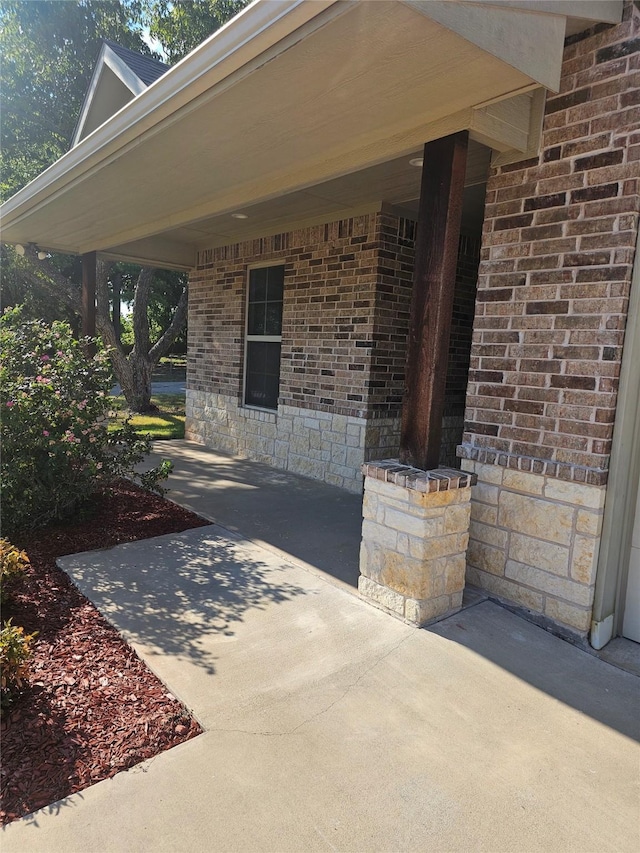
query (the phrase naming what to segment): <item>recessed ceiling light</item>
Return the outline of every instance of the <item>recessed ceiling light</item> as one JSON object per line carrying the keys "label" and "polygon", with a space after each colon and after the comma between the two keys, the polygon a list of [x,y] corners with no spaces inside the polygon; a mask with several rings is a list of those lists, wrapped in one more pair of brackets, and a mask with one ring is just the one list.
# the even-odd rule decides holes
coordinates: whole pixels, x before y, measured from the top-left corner
{"label": "recessed ceiling light", "polygon": [[423,158],[419,157],[421,158],[414,158],[409,161],[409,165],[416,167],[422,167],[423,165]]}
{"label": "recessed ceiling light", "polygon": [[241,213],[235,213],[231,214],[232,218],[240,219],[244,220],[249,218],[247,214]]}

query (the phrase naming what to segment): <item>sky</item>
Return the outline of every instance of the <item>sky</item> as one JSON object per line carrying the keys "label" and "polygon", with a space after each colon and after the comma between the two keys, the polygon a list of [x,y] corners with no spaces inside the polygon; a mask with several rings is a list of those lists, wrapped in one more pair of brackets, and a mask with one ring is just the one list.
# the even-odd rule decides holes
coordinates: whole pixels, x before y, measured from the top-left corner
{"label": "sky", "polygon": [[160,55],[166,62],[167,56],[160,42],[156,38],[151,37],[148,26],[142,29],[142,36],[143,40],[152,50]]}

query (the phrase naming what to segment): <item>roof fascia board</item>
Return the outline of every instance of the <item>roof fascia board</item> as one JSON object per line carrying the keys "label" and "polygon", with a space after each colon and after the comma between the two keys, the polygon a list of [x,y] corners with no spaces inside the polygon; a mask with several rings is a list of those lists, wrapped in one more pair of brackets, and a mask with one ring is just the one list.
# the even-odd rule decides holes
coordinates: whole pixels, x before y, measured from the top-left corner
{"label": "roof fascia board", "polygon": [[81,110],[71,142],[71,148],[75,147],[78,143],[92,102],[97,88],[102,71],[103,65],[103,58],[108,46],[103,44],[93,70],[89,86],[83,102]]}
{"label": "roof fascia board", "polygon": [[514,8],[508,5],[500,6],[482,2],[460,3],[447,0],[403,0],[407,5],[524,74],[549,89],[557,91],[559,86],[566,25],[565,16],[533,13],[526,8]]}
{"label": "roof fascia board", "polygon": [[135,97],[145,91],[148,87],[125,62],[122,58],[117,55],[108,45],[104,60],[104,64],[110,68],[119,78]]}
{"label": "roof fascia board", "polygon": [[233,78],[236,82],[307,35],[350,9],[357,0],[256,0],[255,1],[119,111],[114,117],[94,131],[1,206],[2,217],[16,224],[24,215],[36,210],[49,199],[83,178],[86,173],[100,168],[119,156],[128,145],[137,145],[144,133],[154,129],[196,98],[229,78],[235,72],[243,72]]}

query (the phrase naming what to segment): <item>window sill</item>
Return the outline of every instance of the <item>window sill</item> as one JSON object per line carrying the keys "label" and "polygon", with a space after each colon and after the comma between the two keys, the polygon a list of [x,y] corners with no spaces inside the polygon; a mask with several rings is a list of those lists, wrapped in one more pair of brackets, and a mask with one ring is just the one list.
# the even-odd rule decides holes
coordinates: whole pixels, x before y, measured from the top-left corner
{"label": "window sill", "polygon": [[238,411],[246,418],[251,419],[272,422],[277,422],[277,410],[263,408],[244,404],[240,404]]}

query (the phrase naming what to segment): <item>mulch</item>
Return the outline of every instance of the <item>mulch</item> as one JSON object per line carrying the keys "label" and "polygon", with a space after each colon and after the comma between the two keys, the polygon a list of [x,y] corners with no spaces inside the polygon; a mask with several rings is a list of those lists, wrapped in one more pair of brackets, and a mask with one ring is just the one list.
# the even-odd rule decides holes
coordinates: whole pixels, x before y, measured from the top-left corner
{"label": "mulch", "polygon": [[200,726],[60,569],[54,563],[59,556],[190,529],[208,524],[203,518],[121,480],[108,492],[97,498],[88,516],[32,533],[13,544],[26,551],[32,563],[25,578],[13,586],[10,600],[3,606],[3,619],[25,627],[25,634],[37,631],[28,687],[3,715],[1,724],[2,752],[0,821],[3,825],[92,785],[201,733]]}

